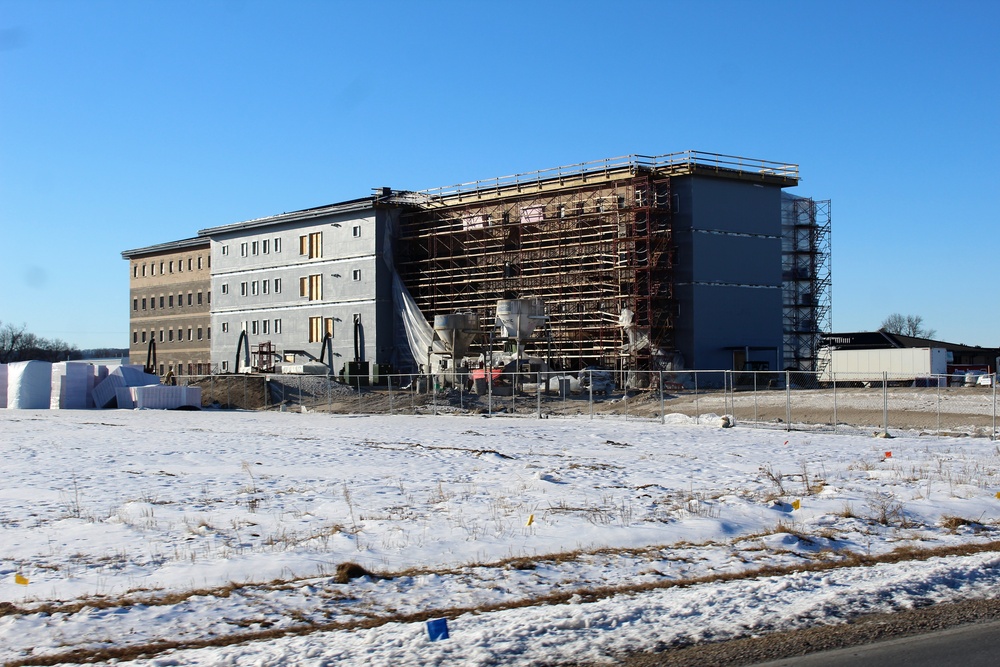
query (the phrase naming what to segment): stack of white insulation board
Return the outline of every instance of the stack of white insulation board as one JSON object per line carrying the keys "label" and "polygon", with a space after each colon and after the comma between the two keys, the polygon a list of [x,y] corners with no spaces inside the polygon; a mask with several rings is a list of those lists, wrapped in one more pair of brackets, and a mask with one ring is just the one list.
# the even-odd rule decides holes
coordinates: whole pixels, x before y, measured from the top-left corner
{"label": "stack of white insulation board", "polygon": [[159,385],[160,381],[157,375],[145,373],[143,367],[138,365],[122,365],[110,371],[107,376],[94,387],[93,392],[94,406],[100,408],[113,407],[117,400],[117,390],[123,388],[154,385]]}
{"label": "stack of white insulation board", "polygon": [[50,409],[85,409],[93,406],[92,393],[95,383],[95,370],[92,364],[81,362],[59,362],[52,365],[51,380],[51,390]]}
{"label": "stack of white insulation board", "polygon": [[7,364],[0,364],[0,408],[7,408],[7,386],[8,368]]}
{"label": "stack of white insulation board", "polygon": [[183,407],[201,408],[201,388],[188,386],[149,385],[145,386],[119,388],[117,392],[118,408],[147,409],[177,409]]}
{"label": "stack of white insulation board", "polygon": [[16,362],[7,365],[7,385],[6,400],[8,409],[46,409],[50,408],[51,392],[51,378],[52,364],[49,362],[32,360],[34,361]]}

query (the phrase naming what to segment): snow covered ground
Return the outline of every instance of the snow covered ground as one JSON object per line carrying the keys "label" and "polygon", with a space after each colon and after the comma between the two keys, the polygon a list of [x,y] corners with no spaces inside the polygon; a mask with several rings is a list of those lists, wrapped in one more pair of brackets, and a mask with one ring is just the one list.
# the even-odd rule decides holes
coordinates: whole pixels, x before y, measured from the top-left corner
{"label": "snow covered ground", "polygon": [[[999,537],[1000,448],[988,439],[915,436],[888,438],[718,427],[718,418],[668,417],[666,425],[648,421],[448,416],[345,416],[284,412],[0,411],[0,447],[4,481],[0,491],[0,660],[23,665],[57,653],[72,663],[100,650],[146,646],[148,664],[262,664],[481,665],[606,660],[609,655],[841,620],[848,615],[1000,594],[1000,551],[860,566],[845,554],[879,557],[901,547],[931,548],[989,543]],[[377,575],[335,584],[337,565],[354,562]],[[430,642],[423,620],[448,616],[450,639]],[[168,652],[149,646],[165,640],[184,650]],[[233,635],[256,637],[261,641],[231,643]]]}

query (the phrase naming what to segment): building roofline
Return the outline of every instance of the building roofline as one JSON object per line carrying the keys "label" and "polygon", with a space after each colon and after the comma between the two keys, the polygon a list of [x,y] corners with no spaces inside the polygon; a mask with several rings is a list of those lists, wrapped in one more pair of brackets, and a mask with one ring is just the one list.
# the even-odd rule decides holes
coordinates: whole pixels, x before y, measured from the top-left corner
{"label": "building roofline", "polygon": [[279,214],[255,219],[202,229],[198,231],[199,237],[210,237],[217,234],[222,234],[250,229],[306,220],[337,214],[373,209],[380,198],[376,196],[369,196],[352,200]]}
{"label": "building roofline", "polygon": [[200,236],[148,246],[140,248],[122,251],[121,255],[123,259],[130,259],[146,255],[204,246],[208,247],[208,239]]}
{"label": "building roofline", "polygon": [[424,198],[427,205],[449,205],[477,199],[485,199],[554,189],[571,185],[613,180],[645,172],[666,176],[696,175],[746,180],[784,187],[796,186],[799,181],[799,168],[797,164],[689,150],[681,152],[652,156],[633,154],[576,164],[417,191],[416,195]]}

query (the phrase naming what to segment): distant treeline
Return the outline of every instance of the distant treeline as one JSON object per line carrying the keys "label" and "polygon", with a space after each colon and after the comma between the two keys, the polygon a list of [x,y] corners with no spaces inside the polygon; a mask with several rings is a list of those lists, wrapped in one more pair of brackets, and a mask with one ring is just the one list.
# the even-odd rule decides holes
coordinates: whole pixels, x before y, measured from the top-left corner
{"label": "distant treeline", "polygon": [[28,332],[25,325],[19,326],[0,322],[0,363],[9,363],[21,361],[39,360],[52,362],[100,358],[122,358],[128,356],[128,348],[99,348],[82,350],[59,339],[47,339]]}

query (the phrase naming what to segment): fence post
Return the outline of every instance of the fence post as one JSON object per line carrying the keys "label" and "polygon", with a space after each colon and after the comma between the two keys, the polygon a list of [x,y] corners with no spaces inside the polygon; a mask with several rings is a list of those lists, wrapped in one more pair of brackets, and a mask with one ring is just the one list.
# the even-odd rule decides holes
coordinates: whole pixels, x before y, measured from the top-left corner
{"label": "fence post", "polygon": [[[541,382],[536,382],[537,406],[537,415],[540,420],[541,418]],[[539,372],[538,375],[542,375]]]}
{"label": "fence post", "polygon": [[665,409],[664,405],[663,384],[663,375],[662,371],[658,371],[659,383],[660,414],[660,423],[665,425]]}
{"label": "fence post", "polygon": [[593,388],[593,371],[590,371],[589,386],[589,416],[592,421],[594,417]]}
{"label": "fence post", "polygon": [[695,400],[696,424],[700,424],[700,412],[699,408],[698,387],[698,375],[697,370],[694,374],[694,382]]}
{"label": "fence post", "polygon": [[838,419],[837,410],[838,406],[837,401],[836,383],[835,372],[831,371],[830,375],[832,383],[833,391],[833,429],[835,434],[837,433],[838,423]]}
{"label": "fence post", "polygon": [[785,372],[786,398],[786,430],[791,432],[791,392],[790,371],[786,370]]}
{"label": "fence post", "polygon": [[887,406],[888,402],[887,381],[887,372],[883,370],[883,430],[886,434],[888,431],[888,410]]}
{"label": "fence post", "polygon": [[941,429],[941,380],[939,375],[936,382],[937,386],[936,391],[936,411],[937,415],[936,420],[936,431],[938,435],[940,435]]}
{"label": "fence post", "polygon": [[623,399],[624,415],[624,419],[627,423],[628,419],[628,383],[625,381],[623,389]]}
{"label": "fence post", "polygon": [[993,433],[990,440],[996,440],[997,432],[997,389],[998,373],[994,371],[992,384],[993,392],[993,405],[992,414],[993,424],[992,422],[993,429]]}
{"label": "fence post", "polygon": [[758,401],[758,374],[757,370],[752,372],[753,382],[754,408],[754,424],[755,428],[759,426]]}

